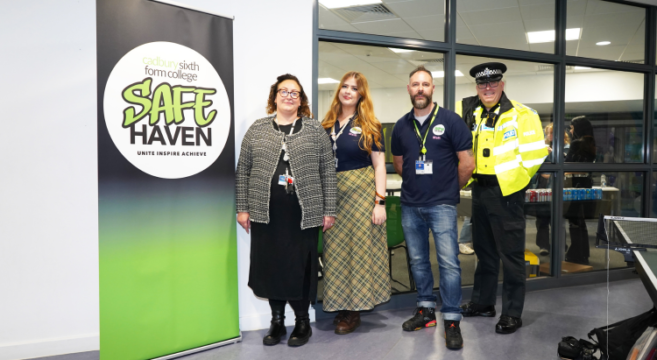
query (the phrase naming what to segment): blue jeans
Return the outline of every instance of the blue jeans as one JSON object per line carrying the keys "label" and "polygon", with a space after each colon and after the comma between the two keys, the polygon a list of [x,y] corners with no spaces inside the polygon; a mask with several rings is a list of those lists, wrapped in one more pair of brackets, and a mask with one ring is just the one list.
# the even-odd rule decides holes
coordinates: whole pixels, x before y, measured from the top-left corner
{"label": "blue jeans", "polygon": [[429,229],[433,233],[440,273],[440,292],[442,300],[441,310],[444,320],[461,321],[460,303],[462,298],[461,283],[461,270],[458,256],[459,250],[457,239],[457,211],[455,206],[449,205],[441,205],[426,207],[411,207],[402,205],[402,225],[409,253],[412,273],[417,286],[417,306],[435,308],[437,299],[433,292],[434,281],[429,258]]}
{"label": "blue jeans", "polygon": [[464,216],[464,221],[461,229],[461,233],[458,240],[458,243],[471,243],[473,242],[472,237],[472,227],[471,218],[467,216]]}

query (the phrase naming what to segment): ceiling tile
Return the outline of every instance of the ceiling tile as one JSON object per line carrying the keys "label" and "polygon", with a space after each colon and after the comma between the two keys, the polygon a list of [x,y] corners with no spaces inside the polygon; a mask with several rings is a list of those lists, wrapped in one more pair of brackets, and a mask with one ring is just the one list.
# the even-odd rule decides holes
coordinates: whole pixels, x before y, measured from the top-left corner
{"label": "ceiling tile", "polygon": [[387,3],[387,7],[401,17],[412,17],[434,15],[440,15],[444,18],[444,4],[442,1],[430,0],[410,0],[410,1],[391,3]]}
{"label": "ceiling tile", "polygon": [[403,20],[411,27],[416,30],[439,29],[445,29],[444,15],[432,15],[430,16],[425,16],[405,17]]}
{"label": "ceiling tile", "polygon": [[483,44],[485,44],[482,39],[485,37],[508,37],[509,45],[501,47],[506,48],[517,48],[518,44],[514,43],[519,40],[526,45],[527,41],[522,21],[515,21],[517,22],[512,22],[500,24],[496,24],[495,26],[485,25],[471,25],[470,29],[475,37]]}
{"label": "ceiling tile", "polygon": [[428,40],[444,42],[445,41],[444,28],[442,29],[436,29],[420,30],[416,30],[424,39]]}
{"label": "ceiling tile", "polygon": [[361,31],[370,34],[380,34],[384,35],[391,34],[407,32],[414,32],[413,29],[400,19],[394,19],[390,20],[386,20],[370,22],[359,23],[355,23],[352,25]]}
{"label": "ceiling tile", "polygon": [[459,0],[457,3],[457,12],[462,13],[476,11],[487,11],[491,10],[518,7],[518,3],[517,0],[497,0],[493,1],[489,0]]}
{"label": "ceiling tile", "polygon": [[555,22],[554,18],[547,18],[543,19],[524,20],[525,29],[527,32],[538,31],[545,31],[550,30],[554,31],[555,27],[554,28]]}
{"label": "ceiling tile", "polygon": [[534,5],[522,6],[521,5],[520,10],[522,17],[525,21],[529,20],[548,19],[552,20],[552,25],[549,29],[554,29],[555,10],[555,5],[553,1],[546,1],[543,3]]}
{"label": "ceiling tile", "polygon": [[497,9],[482,11],[477,11],[462,13],[460,15],[467,25],[471,26],[476,25],[496,24],[503,23],[522,21],[522,17],[519,8],[515,7],[516,8]]}

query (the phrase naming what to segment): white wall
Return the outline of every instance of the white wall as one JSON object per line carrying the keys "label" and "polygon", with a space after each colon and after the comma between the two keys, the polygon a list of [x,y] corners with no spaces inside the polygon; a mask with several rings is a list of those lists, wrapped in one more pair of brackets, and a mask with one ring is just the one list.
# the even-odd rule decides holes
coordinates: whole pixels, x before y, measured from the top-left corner
{"label": "white wall", "polygon": [[13,359],[98,349],[98,272],[97,197],[95,1],[60,0],[3,2],[0,17],[0,68],[4,69],[0,97],[2,104],[0,143],[0,291],[0,360]]}
{"label": "white wall", "polygon": [[[95,0],[67,0],[53,1],[23,0],[2,3],[0,13],[0,67],[4,70],[2,91],[2,130],[0,134],[0,167],[2,171],[0,193],[0,360],[28,358],[98,349],[98,231],[96,113],[96,24]],[[290,72],[298,76],[312,98],[312,2],[305,0],[287,0],[284,5],[274,1],[183,0],[182,3],[235,17],[234,33],[236,147],[238,153],[244,133],[253,121],[264,116],[269,87],[281,73]],[[247,285],[250,239],[243,230],[238,230],[240,324],[242,331],[269,327],[270,311],[266,300],[256,299]],[[277,25],[305,29],[294,33],[274,34],[265,30]],[[294,317],[290,312],[287,321],[292,324]]]}

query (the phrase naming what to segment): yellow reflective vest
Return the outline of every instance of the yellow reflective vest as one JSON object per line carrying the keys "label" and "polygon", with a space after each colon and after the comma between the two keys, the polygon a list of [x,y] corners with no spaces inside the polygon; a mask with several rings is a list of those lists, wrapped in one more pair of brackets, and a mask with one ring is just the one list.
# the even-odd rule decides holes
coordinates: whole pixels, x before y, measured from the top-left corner
{"label": "yellow reflective vest", "polygon": [[[539,117],[536,111],[510,99],[509,101],[503,93],[501,100],[502,104],[499,117],[495,123],[494,138],[491,154],[494,166],[495,174],[500,185],[503,196],[509,195],[525,188],[532,177],[538,170],[549,153],[544,141],[544,135]],[[476,126],[481,117],[482,107],[478,105],[470,105],[471,109],[466,109],[466,117],[473,117],[469,119],[464,119],[471,128],[473,135],[473,140],[477,130]],[[474,98],[466,98],[456,103],[456,113],[463,116],[464,108],[463,104],[474,104]],[[506,100],[508,106],[503,106]]]}

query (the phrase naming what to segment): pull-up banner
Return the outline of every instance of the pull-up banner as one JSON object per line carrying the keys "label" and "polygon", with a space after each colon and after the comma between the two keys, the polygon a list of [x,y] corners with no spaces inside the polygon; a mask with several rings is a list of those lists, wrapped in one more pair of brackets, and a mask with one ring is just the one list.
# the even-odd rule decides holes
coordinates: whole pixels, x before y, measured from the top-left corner
{"label": "pull-up banner", "polygon": [[100,360],[123,360],[156,358],[233,339],[239,338],[237,284],[237,254],[235,220],[234,173],[235,162],[233,120],[233,25],[231,19],[145,0],[97,0],[98,144],[100,300]]}

